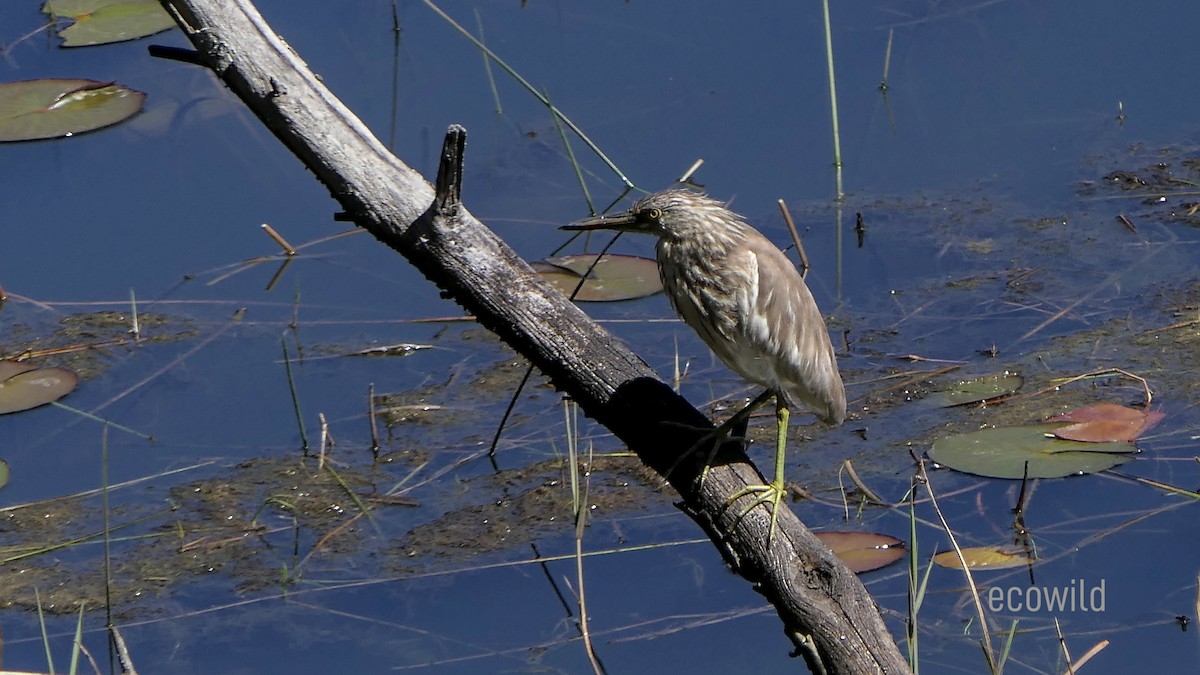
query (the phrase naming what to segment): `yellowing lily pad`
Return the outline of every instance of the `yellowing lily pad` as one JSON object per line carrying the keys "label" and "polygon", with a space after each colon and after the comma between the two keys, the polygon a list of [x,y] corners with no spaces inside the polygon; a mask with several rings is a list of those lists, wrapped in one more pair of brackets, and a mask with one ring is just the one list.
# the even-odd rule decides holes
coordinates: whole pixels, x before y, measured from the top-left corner
{"label": "yellowing lily pad", "polygon": [[133,40],[175,27],[175,22],[163,8],[158,0],[47,0],[41,11],[55,19],[70,19],[72,24],[58,31],[65,47],[87,46]]}
{"label": "yellowing lily pad", "polygon": [[[961,549],[967,568],[974,570],[983,569],[1004,569],[1027,566],[1031,560],[1026,551],[1018,547],[1006,546],[985,546],[981,547],[970,547]],[[956,552],[949,550],[933,556],[933,563],[945,568],[961,569],[962,565]]]}
{"label": "yellowing lily pad", "polygon": [[8,464],[4,460],[0,459],[0,488],[2,488],[9,482],[10,474],[10,470]]}
{"label": "yellowing lily pad", "polygon": [[121,122],[140,111],[146,95],[117,84],[80,79],[44,79],[0,84],[0,141],[24,141],[63,137],[98,129]]}
{"label": "yellowing lily pad", "polygon": [[987,477],[1017,479],[1024,477],[1027,462],[1029,478],[1050,478],[1098,472],[1130,461],[1137,448],[1129,442],[1085,443],[1048,437],[1060,424],[1043,424],[1029,426],[992,428],[936,440],[928,454],[937,463],[959,471]]}
{"label": "yellowing lily pad", "polygon": [[927,400],[941,407],[949,407],[972,404],[1008,395],[1018,390],[1023,384],[1023,377],[1017,374],[1005,372],[957,382],[949,388],[931,395]]}
{"label": "yellowing lily pad", "polygon": [[855,574],[881,568],[893,563],[907,552],[904,542],[888,535],[859,532],[817,532],[815,536],[828,546]]}
{"label": "yellowing lily pad", "polygon": [[55,401],[75,389],[78,383],[78,376],[72,371],[57,367],[41,368],[25,363],[5,360],[0,362],[0,414],[23,411]]}
{"label": "yellowing lily pad", "polygon": [[18,374],[37,369],[36,365],[26,362],[21,362],[9,360],[0,360],[0,384],[8,379]]}
{"label": "yellowing lily pad", "polygon": [[569,296],[579,283],[580,279],[591,270],[589,277],[575,297],[579,301],[588,302],[630,300],[651,295],[662,290],[656,260],[641,257],[615,254],[606,254],[597,261],[597,256],[592,253],[548,259],[533,263],[532,267],[563,294]]}

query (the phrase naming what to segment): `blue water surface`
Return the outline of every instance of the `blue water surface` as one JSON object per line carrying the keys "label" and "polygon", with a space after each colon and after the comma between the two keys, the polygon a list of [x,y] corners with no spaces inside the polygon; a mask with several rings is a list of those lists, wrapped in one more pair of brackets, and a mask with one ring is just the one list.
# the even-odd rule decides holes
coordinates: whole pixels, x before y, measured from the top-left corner
{"label": "blue water surface", "polygon": [[[464,557],[407,559],[397,541],[441,513],[510,499],[482,458],[515,383],[490,389],[477,379],[513,357],[470,322],[416,322],[463,314],[404,260],[362,233],[312,245],[272,283],[282,259],[260,226],[267,222],[297,245],[349,230],[332,219],[339,206],[293,155],[207,70],[147,56],[148,44],[188,45],[179,31],[100,48],[60,49],[33,2],[0,5],[1,81],[74,76],[116,82],[148,93],[145,111],[126,124],[65,140],[0,146],[2,220],[0,350],[17,348],[24,334],[50,334],[65,316],[102,310],[128,313],[131,289],[142,311],[166,316],[176,339],[101,351],[102,368],[64,402],[134,431],[109,430],[107,463],[111,484],[186,468],[111,495],[123,509],[165,509],[196,481],[234,475],[245,461],[300,456],[301,439],[283,360],[287,346],[307,434],[316,439],[323,413],[336,440],[340,468],[370,475],[375,492],[412,480],[420,508],[383,510],[374,524],[359,523],[360,548],[329,554],[307,530],[292,538],[288,511],[265,509],[272,532],[254,540],[256,568],[292,570],[309,549],[319,551],[292,585],[249,584],[231,565],[122,603],[118,622],[142,673],[589,672],[575,620],[573,560],[535,565],[527,542]],[[824,34],[818,3],[702,1],[687,3],[446,2],[443,8],[548,97],[643,191],[666,188],[697,159],[705,160],[695,179],[782,245],[789,241],[775,202],[786,199],[805,235],[813,294],[853,346],[842,359],[855,411],[849,424],[788,455],[794,478],[836,503],[836,465],[846,457],[864,463],[889,499],[901,500],[913,470],[906,443],[923,453],[937,428],[978,418],[897,404],[884,374],[910,367],[894,357],[911,354],[993,368],[977,351],[993,347],[1020,366],[1082,370],[1125,363],[1096,358],[1055,364],[1057,339],[1124,319],[1155,327],[1171,322],[1168,296],[1197,280],[1195,226],[1145,221],[1135,238],[1114,218],[1140,201],[1080,191],[1112,172],[1195,155],[1200,90],[1195,85],[1195,35],[1200,5],[1185,3],[902,2],[834,5],[832,27],[845,198],[837,202]],[[493,63],[494,97],[482,54],[423,2],[263,0],[263,16],[343,101],[408,164],[432,178],[445,127],[456,122],[469,130],[464,198],[469,208],[527,259],[546,257],[567,239],[555,229],[591,211],[547,108]],[[775,672],[798,667],[772,609],[722,562],[697,529],[661,495],[624,509],[597,510],[584,540],[590,625],[598,654],[609,672]],[[1194,612],[1196,519],[1187,506],[1142,485],[1090,477],[1039,483],[1031,526],[1045,564],[991,581],[999,587],[1106,583],[1105,611],[1057,613],[1073,657],[1108,638],[1088,672],[1140,672],[1151,659],[1165,672],[1190,672],[1197,659],[1196,630],[1181,631],[1175,617]],[[0,508],[91,490],[101,485],[101,425],[49,407],[0,419],[0,455],[13,469]],[[689,369],[682,392],[698,404],[751,395],[672,314],[664,298],[587,308],[668,378],[679,356]],[[927,672],[985,672],[962,576],[938,569],[922,614],[922,668]],[[934,479],[962,544],[1007,544],[1016,484],[938,472]],[[507,469],[562,455],[565,435],[560,398],[535,378],[502,442]],[[384,447],[405,459],[371,469],[366,399],[370,384],[379,392],[423,392],[457,422],[404,428]],[[1194,488],[1196,407],[1159,390],[1169,415],[1131,470]],[[997,612],[993,632],[1021,619],[1007,672],[1061,672],[1065,667],[1051,615]],[[38,622],[23,599],[0,613],[6,668],[46,669]],[[910,539],[905,514],[878,510],[846,523],[839,508],[809,502],[796,507],[813,528],[875,530]],[[897,640],[903,640],[907,579],[900,565],[864,576]],[[625,187],[603,161],[570,137],[595,210],[611,204]],[[102,558],[95,544],[6,564],[0,574],[21,574],[47,560],[96,571]],[[569,512],[531,538],[546,557],[573,553]],[[403,359],[340,358],[346,351],[399,342],[431,346]],[[58,665],[66,662],[75,617],[54,615],[49,623]],[[1044,292],[1012,302],[1006,281],[1034,268]],[[920,555],[950,546],[940,529],[921,525]],[[103,655],[103,614],[91,612],[86,643]],[[605,430],[584,425],[598,453],[621,449]],[[651,256],[652,242],[627,236],[618,250]],[[1039,329],[1046,318],[1082,297],[1076,310]],[[42,588],[71,586],[68,576],[46,575]],[[80,523],[100,507],[93,497],[80,502]],[[852,232],[857,212],[868,228],[861,247]],[[171,530],[172,517],[161,515],[146,535]]]}

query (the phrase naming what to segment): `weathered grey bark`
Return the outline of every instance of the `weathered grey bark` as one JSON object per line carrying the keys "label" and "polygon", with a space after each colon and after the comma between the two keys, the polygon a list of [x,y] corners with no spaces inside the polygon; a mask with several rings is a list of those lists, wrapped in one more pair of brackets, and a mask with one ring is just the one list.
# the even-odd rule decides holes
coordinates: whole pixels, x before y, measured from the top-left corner
{"label": "weathered grey bark", "polygon": [[[209,67],[315,174],[356,223],[399,252],[487,327],[530,361],[662,475],[712,427],[707,419],[654,375],[645,363],[534,273],[513,251],[462,207],[459,198],[465,131],[452,126],[443,153],[437,192],[416,172],[394,157],[349,110],[338,101],[246,0],[163,0],[198,51],[195,60]],[[725,509],[728,498],[744,487],[765,482],[735,443],[724,446],[704,481],[699,480],[707,452],[692,453],[670,471],[669,481],[683,498],[683,509],[706,531],[728,563],[776,607],[788,636],[815,673],[907,673],[907,666],[862,583],[786,508],[780,508],[777,533],[769,538],[770,511],[760,507],[739,519],[739,508]]]}

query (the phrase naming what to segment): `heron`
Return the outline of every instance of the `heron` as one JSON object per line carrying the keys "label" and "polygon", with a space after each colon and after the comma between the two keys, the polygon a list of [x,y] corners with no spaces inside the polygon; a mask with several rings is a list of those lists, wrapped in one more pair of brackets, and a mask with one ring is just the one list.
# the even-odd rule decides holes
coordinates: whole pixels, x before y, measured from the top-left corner
{"label": "heron", "polygon": [[745,487],[730,498],[726,508],[749,494],[755,497],[739,518],[761,504],[768,504],[772,515],[770,533],[774,532],[779,504],[785,493],[785,448],[792,404],[803,403],[828,425],[840,425],[846,417],[845,391],[828,330],[815,300],[800,273],[779,248],[721,202],[696,191],[675,188],[645,196],[624,213],[599,216],[562,227],[568,230],[608,229],[657,236],[656,257],[663,288],[673,308],[732,372],[767,389],[716,430],[722,440],[757,408],[773,396],[776,404],[777,433],[774,476],[770,483]]}

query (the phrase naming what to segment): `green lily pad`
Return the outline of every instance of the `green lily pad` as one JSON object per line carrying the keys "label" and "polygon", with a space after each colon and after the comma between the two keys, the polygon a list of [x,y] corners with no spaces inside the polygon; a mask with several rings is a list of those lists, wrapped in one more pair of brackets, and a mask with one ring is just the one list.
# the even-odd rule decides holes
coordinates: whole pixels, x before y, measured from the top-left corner
{"label": "green lily pad", "polygon": [[1129,442],[1086,443],[1047,437],[1061,424],[1042,424],[1028,426],[992,428],[936,440],[927,455],[937,463],[962,472],[994,478],[1022,479],[1027,462],[1029,478],[1051,478],[1098,472],[1130,461],[1137,448]]}
{"label": "green lily pad", "polygon": [[137,39],[175,27],[176,23],[164,9],[158,0],[47,0],[41,11],[53,18],[71,18],[71,25],[58,31],[65,47],[78,47],[112,43]]}
{"label": "green lily pad", "polygon": [[951,407],[972,404],[1008,395],[1018,390],[1023,384],[1023,377],[1017,374],[1005,372],[957,382],[948,389],[932,394],[927,400],[941,407]]}
{"label": "green lily pad", "polygon": [[10,472],[9,466],[4,460],[0,459],[0,490],[9,482]]}
{"label": "green lily pad", "polygon": [[62,137],[95,130],[121,122],[140,111],[146,95],[118,84],[79,79],[44,79],[0,84],[0,141],[25,141]]}
{"label": "green lily pad", "polygon": [[30,364],[6,360],[0,362],[0,414],[4,414],[31,409],[57,400],[77,387],[79,379],[77,374],[67,369],[55,367],[39,368]]}
{"label": "green lily pad", "polygon": [[590,276],[575,297],[577,301],[589,302],[629,300],[648,296],[660,292],[662,288],[656,260],[641,257],[606,253],[598,262],[595,254],[583,254],[549,259],[533,263],[532,267],[563,294],[569,296],[574,290],[582,277],[591,268]]}
{"label": "green lily pad", "polygon": [[891,536],[877,533],[828,531],[815,533],[816,537],[832,550],[853,572],[858,573],[869,571],[887,566],[906,554],[907,550],[903,541]]}

